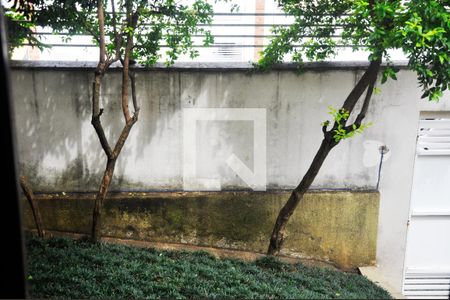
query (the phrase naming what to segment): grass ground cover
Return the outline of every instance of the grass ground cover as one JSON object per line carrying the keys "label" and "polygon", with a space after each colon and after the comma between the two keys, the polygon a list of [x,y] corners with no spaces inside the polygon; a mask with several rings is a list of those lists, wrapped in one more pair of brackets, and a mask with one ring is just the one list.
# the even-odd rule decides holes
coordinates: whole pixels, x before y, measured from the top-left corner
{"label": "grass ground cover", "polygon": [[298,298],[315,298],[371,299],[390,298],[388,293],[361,275],[314,267],[307,267],[300,264],[294,265],[283,263],[273,258],[264,258],[251,263],[233,259],[218,259],[204,252],[162,251],[152,249],[110,244],[94,244],[87,241],[64,238],[40,239],[31,235],[27,240],[28,262],[28,281],[30,285],[30,293],[33,298]]}

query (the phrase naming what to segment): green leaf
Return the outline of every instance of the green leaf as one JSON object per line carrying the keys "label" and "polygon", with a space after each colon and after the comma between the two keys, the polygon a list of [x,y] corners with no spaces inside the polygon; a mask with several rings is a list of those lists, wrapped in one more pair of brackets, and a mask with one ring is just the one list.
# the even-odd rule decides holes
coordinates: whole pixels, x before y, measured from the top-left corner
{"label": "green leaf", "polygon": [[375,95],[381,94],[381,90],[382,92],[381,88],[376,87],[375,86],[373,90]]}

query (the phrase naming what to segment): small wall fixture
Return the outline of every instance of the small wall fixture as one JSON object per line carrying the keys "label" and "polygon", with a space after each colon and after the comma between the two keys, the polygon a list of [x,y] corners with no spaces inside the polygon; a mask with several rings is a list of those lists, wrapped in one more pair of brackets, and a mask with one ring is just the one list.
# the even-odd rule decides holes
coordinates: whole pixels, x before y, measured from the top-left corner
{"label": "small wall fixture", "polygon": [[377,181],[376,190],[380,189],[379,188],[379,185],[381,176],[381,172],[384,155],[388,153],[391,150],[386,146],[388,145],[383,145],[379,147],[379,151],[381,155],[380,158],[380,160],[378,172],[378,177]]}

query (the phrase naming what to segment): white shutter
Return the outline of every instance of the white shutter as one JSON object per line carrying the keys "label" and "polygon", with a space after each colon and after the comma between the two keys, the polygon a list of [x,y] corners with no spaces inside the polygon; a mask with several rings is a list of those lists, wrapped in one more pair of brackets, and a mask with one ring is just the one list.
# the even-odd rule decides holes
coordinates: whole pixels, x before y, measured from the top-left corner
{"label": "white shutter", "polygon": [[406,273],[404,283],[404,287],[403,294],[409,299],[449,299],[450,291],[450,272],[441,272],[441,273],[434,271],[429,272],[416,270],[417,271],[411,270]]}
{"label": "white shutter", "polygon": [[414,168],[414,177],[411,198],[411,208],[406,249],[405,270],[403,285],[403,294],[409,299],[449,299],[450,293],[450,167],[450,119],[428,119],[420,121],[417,142],[417,155]]}
{"label": "white shutter", "polygon": [[450,155],[450,119],[434,119],[432,120],[421,120],[419,124],[420,128],[419,129],[417,145],[417,155]]}

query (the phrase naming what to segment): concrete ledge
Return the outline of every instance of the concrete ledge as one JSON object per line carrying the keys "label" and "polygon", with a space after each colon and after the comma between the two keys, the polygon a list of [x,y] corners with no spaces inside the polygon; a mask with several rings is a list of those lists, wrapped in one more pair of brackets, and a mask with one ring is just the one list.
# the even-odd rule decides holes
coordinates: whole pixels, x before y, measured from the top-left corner
{"label": "concrete ledge", "polygon": [[389,292],[393,298],[398,299],[406,299],[406,297],[399,291],[394,288],[387,282],[378,268],[374,266],[370,266],[368,267],[360,267],[359,270],[362,275],[366,277],[371,281],[383,288]]}
{"label": "concrete ledge", "polygon": [[[105,205],[103,212],[103,236],[107,237],[164,243],[172,243],[264,253],[266,249],[273,224],[280,209],[289,196],[290,192],[214,192],[119,193],[111,194]],[[375,192],[336,192],[327,191],[308,193],[295,212],[287,228],[288,238],[286,239],[282,255],[290,257],[319,260],[331,263],[342,269],[348,269],[375,264],[379,194]],[[68,232],[83,234],[89,233],[94,194],[37,194],[45,229],[53,231]],[[26,226],[34,229],[31,213],[28,205],[24,203]]]}
{"label": "concrete ledge", "polygon": [[[142,70],[154,70],[177,71],[221,71],[219,72],[235,71],[256,72],[252,63],[238,62],[178,62],[168,67],[163,63],[157,63],[151,67],[147,68],[139,65],[133,67]],[[91,70],[96,68],[98,62],[92,61],[13,61],[9,61],[12,69],[87,69]],[[309,70],[353,70],[364,69],[368,67],[368,62],[350,61],[338,61],[334,62],[307,62],[302,65],[300,69]],[[290,70],[295,71],[299,70],[299,64],[293,63],[284,63],[273,66],[272,70]],[[393,66],[402,69],[406,69],[408,64],[407,61],[394,61]],[[111,69],[121,69],[120,63],[116,63],[111,66]]]}

